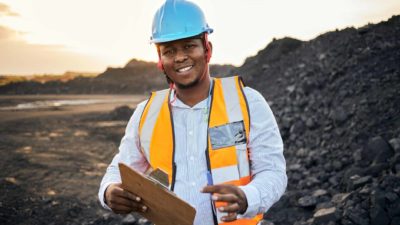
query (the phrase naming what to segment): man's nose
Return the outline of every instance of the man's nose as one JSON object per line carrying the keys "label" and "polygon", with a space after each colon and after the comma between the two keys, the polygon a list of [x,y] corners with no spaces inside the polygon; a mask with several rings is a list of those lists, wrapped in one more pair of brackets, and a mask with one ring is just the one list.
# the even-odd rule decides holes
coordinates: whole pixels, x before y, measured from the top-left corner
{"label": "man's nose", "polygon": [[183,50],[177,50],[175,57],[175,62],[181,62],[185,61],[188,57],[186,52]]}

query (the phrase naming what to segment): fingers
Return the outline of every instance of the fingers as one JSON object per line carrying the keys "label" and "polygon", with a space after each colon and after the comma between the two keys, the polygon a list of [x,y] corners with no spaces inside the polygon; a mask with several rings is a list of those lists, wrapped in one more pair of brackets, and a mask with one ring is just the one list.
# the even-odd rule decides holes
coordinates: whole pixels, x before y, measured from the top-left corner
{"label": "fingers", "polygon": [[206,193],[213,193],[226,194],[231,193],[238,194],[238,187],[231,185],[225,184],[221,184],[219,185],[209,185],[204,187],[201,191],[201,192]]}
{"label": "fingers", "polygon": [[240,208],[238,203],[234,202],[236,203],[230,204],[225,205],[227,206],[222,206],[217,209],[221,212],[233,213],[237,213]]}
{"label": "fingers", "polygon": [[147,207],[141,203],[141,198],[123,189],[122,190],[121,184],[111,184],[106,190],[105,196],[106,198],[105,200],[108,206],[116,213],[121,214],[125,214],[129,213],[133,211],[145,212],[147,211]]}
{"label": "fingers", "polygon": [[201,191],[203,193],[221,193],[226,192],[227,187],[224,186],[226,185],[207,185],[209,186],[205,186]]}
{"label": "fingers", "polygon": [[236,220],[238,214],[241,214],[245,212],[247,208],[247,199],[245,193],[239,188],[235,186],[226,184],[219,185],[212,185],[204,187],[202,190],[203,193],[208,193],[212,194],[212,200],[216,202],[217,208],[220,212],[225,212],[228,214],[222,217],[221,220],[228,222]]}
{"label": "fingers", "polygon": [[127,199],[131,201],[138,202],[142,201],[140,197],[133,194],[128,191],[125,190],[120,187],[117,187],[115,190],[115,195],[119,196],[119,197]]}
{"label": "fingers", "polygon": [[227,216],[225,216],[221,217],[221,220],[225,222],[229,222],[233,221],[237,219],[237,213],[228,213]]}
{"label": "fingers", "polygon": [[212,200],[217,201],[229,202],[231,203],[238,202],[239,200],[238,196],[234,194],[230,193],[228,194],[215,194],[212,196]]}
{"label": "fingers", "polygon": [[108,205],[114,212],[119,213],[123,213],[123,214],[132,212],[133,211],[141,212],[145,212],[147,209],[148,208],[139,201],[134,201],[130,199],[124,198],[120,196],[111,196],[110,200],[108,201]]}

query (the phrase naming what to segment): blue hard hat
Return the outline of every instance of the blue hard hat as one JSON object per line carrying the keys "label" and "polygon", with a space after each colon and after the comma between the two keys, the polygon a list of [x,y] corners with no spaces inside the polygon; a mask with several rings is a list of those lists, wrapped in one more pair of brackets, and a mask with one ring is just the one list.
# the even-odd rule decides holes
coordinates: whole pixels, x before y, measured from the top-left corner
{"label": "blue hard hat", "polygon": [[153,43],[161,43],[195,36],[205,32],[212,33],[213,29],[209,27],[206,21],[204,14],[199,6],[189,1],[183,0],[167,0],[157,11],[154,16],[152,27],[152,34],[150,42]]}

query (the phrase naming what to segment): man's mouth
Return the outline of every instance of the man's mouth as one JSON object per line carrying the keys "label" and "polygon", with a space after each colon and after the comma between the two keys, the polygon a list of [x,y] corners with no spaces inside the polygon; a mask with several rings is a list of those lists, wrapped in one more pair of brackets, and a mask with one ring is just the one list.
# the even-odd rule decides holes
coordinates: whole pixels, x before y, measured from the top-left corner
{"label": "man's mouth", "polygon": [[191,65],[192,66],[187,66],[177,69],[176,72],[185,72],[190,70],[193,66]]}

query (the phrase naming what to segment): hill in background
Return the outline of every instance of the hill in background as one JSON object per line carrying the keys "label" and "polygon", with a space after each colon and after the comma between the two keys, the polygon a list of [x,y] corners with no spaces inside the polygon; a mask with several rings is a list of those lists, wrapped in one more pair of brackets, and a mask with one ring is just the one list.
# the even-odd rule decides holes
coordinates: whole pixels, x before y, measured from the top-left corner
{"label": "hill in background", "polygon": [[[0,86],[0,94],[146,94],[152,91],[167,88],[167,83],[164,74],[156,68],[156,63],[143,61],[132,59],[123,68],[107,68],[106,71],[95,76],[87,76],[66,74],[60,77],[54,76],[34,76],[26,78],[22,77],[3,77],[3,86]],[[217,76],[225,76],[231,72],[235,67],[231,65],[210,65],[210,71]]]}
{"label": "hill in background", "polygon": [[35,82],[44,83],[52,81],[57,81],[66,82],[74,79],[80,77],[94,77],[98,75],[98,73],[90,72],[80,72],[68,71],[61,75],[57,74],[50,74],[32,75],[28,76],[10,75],[0,75],[0,86],[4,86],[13,83],[27,82],[31,81]]}

